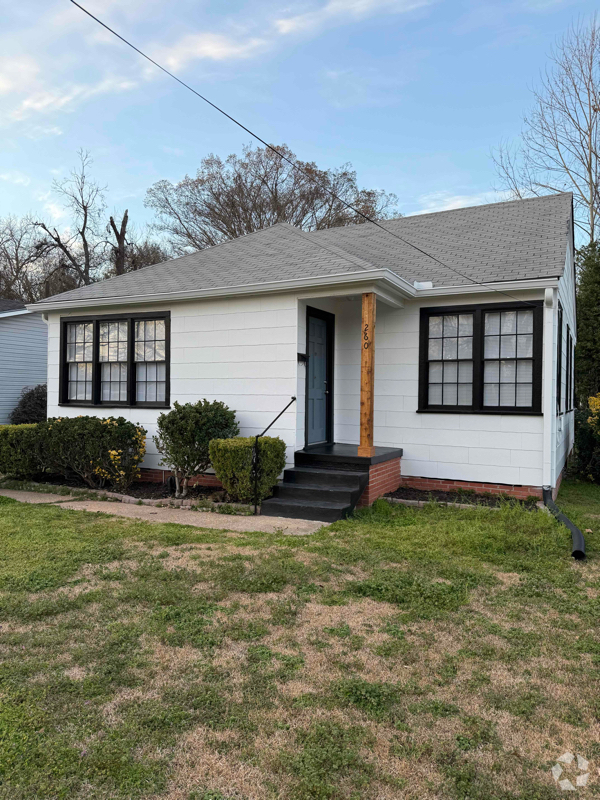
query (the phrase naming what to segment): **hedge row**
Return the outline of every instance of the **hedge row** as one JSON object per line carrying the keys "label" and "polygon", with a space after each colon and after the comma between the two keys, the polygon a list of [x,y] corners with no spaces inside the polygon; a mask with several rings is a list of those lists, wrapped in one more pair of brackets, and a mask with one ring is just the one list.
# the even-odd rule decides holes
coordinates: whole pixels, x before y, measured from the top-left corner
{"label": "hedge row", "polygon": [[36,424],[0,426],[0,473],[21,478],[31,478],[43,472],[71,477],[75,474],[92,488],[102,488],[109,486],[116,491],[124,491],[139,475],[139,465],[145,456],[146,430],[121,417],[103,419],[90,416],[81,416],[73,418],[55,418]]}

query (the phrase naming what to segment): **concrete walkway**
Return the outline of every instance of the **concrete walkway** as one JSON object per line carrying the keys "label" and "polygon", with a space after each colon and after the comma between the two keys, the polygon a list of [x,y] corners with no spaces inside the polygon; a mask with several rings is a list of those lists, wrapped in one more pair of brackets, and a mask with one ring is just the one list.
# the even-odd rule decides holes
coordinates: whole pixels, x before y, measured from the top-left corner
{"label": "concrete walkway", "polygon": [[288,518],[263,516],[243,516],[194,511],[188,509],[147,506],[116,502],[85,500],[76,500],[54,494],[2,489],[0,495],[10,497],[21,502],[32,503],[59,504],[62,508],[106,513],[111,515],[138,519],[152,523],[170,523],[194,526],[200,528],[210,528],[234,531],[247,531],[280,532],[293,535],[310,535],[329,523]]}

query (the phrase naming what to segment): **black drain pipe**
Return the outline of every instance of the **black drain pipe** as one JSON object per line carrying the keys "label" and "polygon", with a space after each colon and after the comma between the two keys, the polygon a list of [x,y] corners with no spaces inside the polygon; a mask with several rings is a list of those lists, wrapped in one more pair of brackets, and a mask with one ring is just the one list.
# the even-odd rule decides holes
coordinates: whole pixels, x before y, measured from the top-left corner
{"label": "black drain pipe", "polygon": [[543,501],[545,505],[555,517],[560,522],[566,526],[571,531],[572,537],[572,557],[578,560],[585,559],[585,541],[581,530],[564,514],[560,510],[556,505],[552,497],[552,491],[550,487],[543,487]]}

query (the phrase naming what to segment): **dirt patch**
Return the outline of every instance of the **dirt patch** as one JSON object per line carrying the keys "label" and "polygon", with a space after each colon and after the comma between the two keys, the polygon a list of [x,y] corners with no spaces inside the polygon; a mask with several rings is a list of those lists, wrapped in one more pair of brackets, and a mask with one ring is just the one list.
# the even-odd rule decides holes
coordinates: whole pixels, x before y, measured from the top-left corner
{"label": "dirt patch", "polygon": [[465,492],[448,492],[436,490],[421,490],[409,487],[400,487],[396,491],[388,493],[385,497],[408,500],[427,502],[434,500],[445,503],[480,505],[490,507],[499,507],[507,503],[520,506],[532,510],[537,509],[538,498],[532,498],[528,500],[518,500],[509,496],[488,494],[481,494]]}

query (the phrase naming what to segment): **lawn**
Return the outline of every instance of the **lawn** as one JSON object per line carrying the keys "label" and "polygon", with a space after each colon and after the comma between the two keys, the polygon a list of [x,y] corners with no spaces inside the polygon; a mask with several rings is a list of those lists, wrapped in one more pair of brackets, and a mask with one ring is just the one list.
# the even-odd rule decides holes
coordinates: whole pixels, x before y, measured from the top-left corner
{"label": "lawn", "polygon": [[[173,800],[383,800],[393,798],[477,800],[544,799],[562,796],[549,771],[566,749],[590,759],[590,780],[580,796],[600,797],[600,598],[600,487],[565,482],[558,503],[587,532],[588,560],[580,563],[570,558],[570,534],[545,513],[507,506],[499,510],[392,506],[385,502],[309,537],[245,534],[146,523],[48,506],[28,506],[0,497],[0,647],[0,798],[169,798]],[[568,767],[563,775],[575,781],[576,771]]]}

